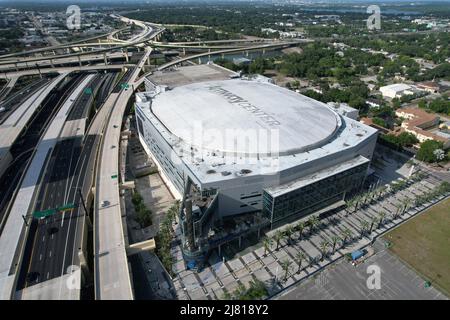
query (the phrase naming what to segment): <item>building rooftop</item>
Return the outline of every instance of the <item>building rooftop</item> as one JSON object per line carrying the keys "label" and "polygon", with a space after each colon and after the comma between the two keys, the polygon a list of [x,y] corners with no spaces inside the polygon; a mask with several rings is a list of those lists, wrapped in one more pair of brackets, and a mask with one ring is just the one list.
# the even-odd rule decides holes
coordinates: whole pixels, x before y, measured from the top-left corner
{"label": "building rooftop", "polygon": [[222,80],[229,79],[233,77],[238,77],[238,74],[215,64],[200,64],[202,65],[187,66],[180,68],[173,68],[161,71],[156,71],[151,75],[147,79],[159,85],[164,85],[173,88],[195,82]]}
{"label": "building rooftop", "polygon": [[[318,147],[326,143],[336,132],[341,125],[340,116],[322,103],[278,86],[262,82],[234,79],[231,80],[196,83],[179,87],[159,94],[154,97],[151,107],[153,112],[167,129],[174,135],[189,145],[214,152],[255,156],[260,153],[264,153],[286,155],[298,153]],[[279,137],[279,143],[258,151],[245,143],[239,144],[239,137],[258,135],[262,132],[273,130]]]}
{"label": "building rooftop", "polygon": [[409,90],[413,88],[409,85],[401,83],[397,83],[399,84],[393,84],[381,87],[380,86],[380,90],[387,89],[394,90],[392,91],[400,92],[405,90]]}
{"label": "building rooftop", "polygon": [[401,108],[397,110],[396,111],[396,115],[401,117],[407,115],[408,119],[405,123],[406,126],[411,127],[422,127],[427,125],[430,123],[435,122],[439,120],[439,116],[429,113],[422,109],[418,108]]}
{"label": "building rooftop", "polygon": [[[326,157],[331,159],[336,155],[353,150],[360,144],[376,136],[377,130],[344,116],[339,115],[325,104],[302,95],[266,82],[256,80],[230,79],[223,81],[204,81],[178,86],[170,90],[161,90],[160,84],[167,85],[167,80],[162,79],[161,84],[151,79],[155,86],[153,91],[136,94],[137,114],[152,123],[189,170],[203,184],[213,183],[238,177],[273,174]],[[168,76],[173,82],[177,76],[167,72]],[[180,75],[183,67],[173,71]],[[231,148],[226,142],[236,142]],[[243,140],[247,145],[239,145]],[[258,133],[256,137],[250,134]]]}
{"label": "building rooftop", "polygon": [[425,81],[427,82],[422,82],[417,84],[418,87],[425,88],[429,88],[437,90],[440,88],[439,84],[433,81]]}

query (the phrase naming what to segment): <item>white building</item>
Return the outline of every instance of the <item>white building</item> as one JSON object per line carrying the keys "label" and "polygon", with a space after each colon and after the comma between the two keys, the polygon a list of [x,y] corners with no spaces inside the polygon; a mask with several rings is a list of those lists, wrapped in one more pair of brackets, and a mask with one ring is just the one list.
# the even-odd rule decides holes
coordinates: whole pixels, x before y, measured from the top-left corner
{"label": "white building", "polygon": [[401,98],[402,96],[414,94],[414,88],[411,86],[406,84],[400,83],[398,84],[393,84],[381,87],[379,89],[383,96],[383,97],[392,98],[390,99],[397,98]]}
{"label": "white building", "polygon": [[[147,152],[152,156],[171,187],[183,199],[180,217],[184,238],[183,252],[188,259],[197,259],[239,230],[268,227],[273,228],[298,219],[302,219],[312,214],[318,215],[342,204],[347,194],[359,190],[367,173],[377,137],[375,129],[341,115],[325,104],[267,82],[241,79],[213,80],[212,74],[218,69],[214,64],[180,68],[173,73],[189,68],[189,78],[193,79],[195,72],[206,75],[192,82],[184,81],[179,86],[174,84],[172,72],[167,72],[147,80],[149,92],[138,93],[136,99],[136,117],[139,137]],[[236,222],[236,228],[219,235],[213,231],[226,220]]]}

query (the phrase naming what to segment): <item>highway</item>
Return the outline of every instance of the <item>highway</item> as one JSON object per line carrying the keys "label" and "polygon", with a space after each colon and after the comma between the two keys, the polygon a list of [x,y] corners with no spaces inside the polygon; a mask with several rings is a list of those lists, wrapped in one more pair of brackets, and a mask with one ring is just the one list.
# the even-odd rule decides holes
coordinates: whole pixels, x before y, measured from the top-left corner
{"label": "highway", "polygon": [[[74,100],[74,95],[78,95],[79,92],[72,92],[72,87],[78,84],[79,77],[75,76],[63,90],[53,96],[53,101],[48,100],[46,104],[50,113],[40,113],[45,124],[51,123],[51,125],[42,125],[36,126],[35,131],[29,133],[39,141],[33,152],[30,160],[26,166],[26,172],[20,180],[20,187],[13,198],[14,199],[10,207],[8,216],[0,237],[0,298],[4,299],[8,299],[11,295],[17,279],[17,271],[21,264],[21,257],[23,253],[24,246],[24,242],[28,233],[29,225],[25,220],[24,216],[30,214],[30,205],[32,204],[35,192],[38,188],[38,183],[41,177],[41,173],[44,166],[48,159],[49,153],[54,147],[65,120],[66,115]],[[26,139],[23,143],[29,143],[30,139]]]}
{"label": "highway", "polygon": [[117,59],[127,59],[128,53],[124,52],[116,52],[110,53],[105,56],[107,49],[102,49],[92,53],[90,52],[76,53],[61,55],[50,57],[43,57],[19,59],[12,61],[8,60],[0,61],[0,71],[7,71],[12,70],[17,71],[21,69],[38,68],[45,68],[54,67],[59,65],[76,64],[81,65],[84,63],[91,63],[95,61],[103,61]]}
{"label": "highway", "polygon": [[[95,279],[95,298],[102,300],[128,300],[133,299],[133,295],[128,265],[122,221],[121,201],[119,187],[118,163],[119,159],[119,143],[121,131],[122,121],[127,103],[133,93],[132,88],[116,90],[104,104],[112,109],[107,122],[102,140],[98,163],[96,181],[96,191],[94,209],[94,257]],[[146,48],[146,52],[136,67],[129,75],[127,82],[130,86],[134,83],[151,52],[151,48]]]}
{"label": "highway", "polygon": [[163,70],[170,67],[186,61],[195,59],[207,56],[226,54],[238,52],[269,49],[282,48],[291,46],[299,44],[304,41],[296,40],[298,41],[284,42],[280,43],[264,44],[237,48],[220,50],[216,51],[212,51],[198,54],[192,55],[171,61],[158,67],[158,70]]}
{"label": "highway", "polygon": [[[7,73],[11,76],[16,76],[18,77],[28,75],[36,75],[40,74],[42,75],[56,73],[69,73],[77,71],[84,71],[107,70],[114,70],[128,68],[135,66],[132,64],[112,64],[110,65],[91,65],[87,66],[67,67],[60,67],[41,69],[31,69]],[[0,78],[5,78],[4,73],[0,73]]]}
{"label": "highway", "polygon": [[12,113],[19,107],[33,94],[38,90],[42,88],[47,85],[50,80],[46,78],[41,79],[31,83],[0,102],[0,108],[3,108],[4,110],[0,112],[0,125],[6,120],[11,113]]}
{"label": "highway", "polygon": [[[80,291],[76,294],[67,290],[63,280],[68,268],[73,265],[80,266],[79,253],[83,251],[85,223],[85,212],[80,200],[79,189],[86,199],[92,185],[92,175],[98,141],[97,135],[78,133],[75,127],[70,130],[70,122],[87,119],[91,107],[95,109],[93,96],[105,79],[114,78],[110,75],[98,74],[84,88],[90,87],[94,93],[90,95],[83,93],[79,96],[67,117],[62,133],[69,126],[69,132],[59,139],[52,153],[35,206],[33,210],[44,210],[59,207],[69,203],[75,204],[75,208],[58,213],[41,221],[34,221],[35,230],[32,246],[25,252],[31,252],[30,257],[24,257],[24,262],[18,288],[23,290],[19,291],[17,298],[27,299],[42,298],[58,299],[79,298]],[[59,283],[58,290],[54,290],[54,283]],[[41,290],[36,290],[29,286],[37,286]],[[107,81],[106,85],[111,87],[111,81]],[[41,287],[36,285],[42,283]]]}

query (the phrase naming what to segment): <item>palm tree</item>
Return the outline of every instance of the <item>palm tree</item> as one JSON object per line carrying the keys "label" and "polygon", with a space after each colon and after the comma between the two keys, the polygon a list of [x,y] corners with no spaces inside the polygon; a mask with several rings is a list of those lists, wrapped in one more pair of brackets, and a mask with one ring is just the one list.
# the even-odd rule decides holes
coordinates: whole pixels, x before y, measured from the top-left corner
{"label": "palm tree", "polygon": [[301,251],[296,254],[296,261],[298,265],[298,268],[297,273],[300,273],[302,265],[302,263],[306,256],[303,252],[302,253]]}
{"label": "palm tree", "polygon": [[366,192],[362,195],[363,199],[363,206],[365,206],[367,202],[370,197],[371,192],[369,191]]}
{"label": "palm tree", "polygon": [[354,212],[356,212],[357,211],[362,200],[362,195],[358,195],[360,196],[356,196],[354,199],[355,202],[354,207],[353,213]]}
{"label": "palm tree", "polygon": [[403,206],[401,215],[402,215],[409,210],[410,205],[411,201],[408,197],[407,199],[406,199],[403,201],[402,202]]}
{"label": "palm tree", "polygon": [[312,234],[313,229],[318,226],[319,222],[319,219],[315,216],[311,216],[308,220],[310,234]]}
{"label": "palm tree", "polygon": [[386,216],[387,215],[385,211],[381,211],[379,214],[378,227],[376,228],[381,228],[382,224],[383,226],[384,220]]}
{"label": "palm tree", "polygon": [[379,196],[380,198],[384,197],[386,190],[387,192],[388,187],[385,185],[384,185],[380,187]]}
{"label": "palm tree", "polygon": [[327,249],[329,246],[329,242],[326,240],[322,241],[319,245],[319,248],[321,252],[322,256],[321,257],[321,262],[324,259],[327,253]]}
{"label": "palm tree", "polygon": [[402,205],[400,204],[396,204],[395,206],[397,210],[396,211],[394,215],[393,216],[393,220],[397,219],[398,215],[399,215],[401,210],[402,210]]}
{"label": "palm tree", "polygon": [[379,218],[377,217],[372,217],[371,220],[369,230],[368,229],[369,234],[372,232],[373,228],[374,225],[377,224]]}
{"label": "palm tree", "polygon": [[274,239],[276,243],[276,249],[278,252],[279,248],[280,242],[283,237],[283,233],[282,232],[278,230],[278,232],[277,230],[274,236]]}
{"label": "palm tree", "polygon": [[263,240],[264,252],[264,256],[267,256],[267,253],[270,249],[273,243],[273,240],[271,238],[267,237],[266,236]]}
{"label": "palm tree", "polygon": [[289,243],[292,241],[292,236],[294,232],[294,227],[290,225],[286,228],[285,233],[285,235],[288,237]]}
{"label": "palm tree", "polygon": [[350,229],[346,228],[346,229],[342,231],[342,240],[344,244],[346,243],[349,238],[353,235],[352,231]]}
{"label": "palm tree", "polygon": [[361,232],[360,237],[362,238],[369,225],[369,224],[366,220],[362,220],[360,223],[361,227],[360,232]]}
{"label": "palm tree", "polygon": [[285,272],[284,276],[284,280],[282,281],[286,281],[288,276],[289,270],[290,272],[290,267],[292,263],[293,262],[289,260],[285,260],[281,262],[281,266],[284,272]]}
{"label": "palm tree", "polygon": [[299,239],[302,239],[303,236],[303,232],[306,226],[307,225],[303,222],[299,222],[296,227],[299,233]]}
{"label": "palm tree", "polygon": [[351,208],[355,205],[356,201],[354,200],[357,198],[352,198],[348,200],[347,200],[346,204],[349,212],[351,212]]}
{"label": "palm tree", "polygon": [[335,251],[336,246],[339,241],[341,241],[341,238],[338,236],[333,236],[331,237],[332,249],[333,254]]}

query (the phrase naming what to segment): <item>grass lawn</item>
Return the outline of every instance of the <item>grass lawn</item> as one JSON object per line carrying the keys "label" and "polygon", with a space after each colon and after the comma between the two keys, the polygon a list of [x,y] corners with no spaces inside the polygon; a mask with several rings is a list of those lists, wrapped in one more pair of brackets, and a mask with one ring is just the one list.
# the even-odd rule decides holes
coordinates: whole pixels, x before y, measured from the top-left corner
{"label": "grass lawn", "polygon": [[390,250],[399,256],[402,260],[406,262],[427,280],[449,297],[450,295],[450,199],[447,199],[392,231],[386,234],[384,238],[392,243]]}

